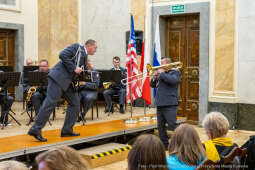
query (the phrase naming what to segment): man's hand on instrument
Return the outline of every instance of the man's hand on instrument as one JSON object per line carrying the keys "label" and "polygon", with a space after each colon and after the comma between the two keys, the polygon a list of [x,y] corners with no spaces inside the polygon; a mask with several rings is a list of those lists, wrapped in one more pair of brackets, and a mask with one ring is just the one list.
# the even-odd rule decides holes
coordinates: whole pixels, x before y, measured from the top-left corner
{"label": "man's hand on instrument", "polygon": [[79,74],[84,70],[80,67],[75,67],[77,68],[73,71],[77,74]]}
{"label": "man's hand on instrument", "polygon": [[165,69],[161,68],[159,69],[158,70],[158,74],[163,73],[161,72],[165,72]]}
{"label": "man's hand on instrument", "polygon": [[80,84],[78,85],[85,85],[87,83],[83,81],[78,83]]}

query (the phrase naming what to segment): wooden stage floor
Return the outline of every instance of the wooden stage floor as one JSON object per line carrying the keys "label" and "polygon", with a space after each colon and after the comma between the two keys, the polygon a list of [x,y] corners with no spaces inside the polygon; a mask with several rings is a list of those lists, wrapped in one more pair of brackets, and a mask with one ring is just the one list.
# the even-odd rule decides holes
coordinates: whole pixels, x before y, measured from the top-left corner
{"label": "wooden stage floor", "polygon": [[[152,120],[145,122],[138,122],[133,124],[129,124],[125,123],[124,118],[119,120],[113,120],[104,122],[94,123],[86,125],[75,126],[73,131],[81,133],[79,137],[60,137],[60,129],[52,130],[46,130],[42,132],[43,137],[47,138],[49,140],[46,142],[39,142],[34,138],[26,134],[0,138],[0,159],[3,159],[16,156],[47,150],[52,147],[63,145],[72,145],[92,141],[105,138],[133,133],[156,128],[156,120]],[[181,122],[185,119],[181,117],[179,119]],[[142,116],[137,116],[135,119]],[[152,114],[147,116],[153,116]]]}
{"label": "wooden stage floor", "polygon": [[[52,130],[46,130],[42,132],[43,137],[47,138],[49,140],[46,142],[39,142],[34,138],[26,134],[6,137],[0,138],[0,159],[10,158],[11,157],[23,155],[40,151],[47,150],[52,147],[63,145],[72,145],[92,141],[105,138],[122,135],[156,128],[156,120],[152,120],[147,122],[138,122],[133,124],[129,124],[125,123],[124,118],[119,120],[113,120],[104,122],[94,123],[86,125],[75,126],[73,131],[81,133],[79,137],[60,137],[60,129]],[[151,114],[147,116],[152,116]]]}

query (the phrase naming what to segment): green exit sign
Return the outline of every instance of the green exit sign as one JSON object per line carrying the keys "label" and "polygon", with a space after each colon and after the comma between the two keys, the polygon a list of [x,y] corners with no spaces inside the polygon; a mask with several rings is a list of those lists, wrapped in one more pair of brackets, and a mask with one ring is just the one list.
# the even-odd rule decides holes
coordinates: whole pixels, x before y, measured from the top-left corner
{"label": "green exit sign", "polygon": [[180,13],[184,13],[184,5],[173,5],[172,7],[171,5],[172,14]]}

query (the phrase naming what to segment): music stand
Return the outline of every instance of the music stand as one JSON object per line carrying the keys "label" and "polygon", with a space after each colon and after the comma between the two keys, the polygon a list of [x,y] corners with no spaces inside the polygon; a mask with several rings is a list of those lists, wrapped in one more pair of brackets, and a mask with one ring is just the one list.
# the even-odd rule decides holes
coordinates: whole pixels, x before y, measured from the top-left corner
{"label": "music stand", "polygon": [[[7,89],[11,86],[18,86],[19,84],[20,77],[21,73],[19,72],[0,72],[0,85],[2,88],[1,92],[2,91],[4,92],[4,96],[7,97]],[[19,122],[15,119],[13,115],[8,112],[9,113],[4,113],[4,117],[3,121],[4,121],[7,115],[9,115],[17,124],[21,126],[20,122]],[[3,129],[5,125],[4,122],[2,122],[2,129]],[[11,112],[15,114],[11,109],[10,110]],[[6,102],[6,99],[5,100]]]}
{"label": "music stand", "polygon": [[97,70],[100,74],[100,85],[98,86],[103,87],[103,82],[112,82],[116,84],[120,84],[121,82],[121,77],[122,79],[121,72],[120,70]]}
{"label": "music stand", "polygon": [[[24,78],[27,78],[27,83],[31,86],[47,86],[48,84],[48,73],[44,72],[36,71],[27,71],[29,72],[24,72]],[[29,117],[29,122],[26,124],[28,125],[35,120],[34,119],[34,118],[32,110],[32,104],[29,108],[28,103],[26,103],[26,110],[22,113],[21,114],[25,113],[26,112]],[[49,124],[51,125],[50,121]],[[28,112],[31,111],[31,113]]]}
{"label": "music stand", "polygon": [[13,67],[11,66],[0,66],[0,70],[2,70],[4,72],[13,72]]}
{"label": "music stand", "polygon": [[23,72],[27,72],[32,71],[39,70],[39,66],[24,66],[23,68]]}

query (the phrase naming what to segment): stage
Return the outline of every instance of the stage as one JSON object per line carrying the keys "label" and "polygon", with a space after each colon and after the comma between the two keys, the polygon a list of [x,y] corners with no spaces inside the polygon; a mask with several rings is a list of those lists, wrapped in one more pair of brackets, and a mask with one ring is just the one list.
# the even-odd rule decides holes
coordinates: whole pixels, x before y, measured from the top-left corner
{"label": "stage", "polygon": [[[125,119],[115,120],[111,120],[103,122],[93,123],[86,125],[80,125],[74,127],[74,131],[80,133],[80,136],[76,137],[60,137],[60,129],[52,130],[46,130],[42,132],[43,137],[47,138],[49,140],[46,142],[39,142],[32,137],[26,134],[19,135],[0,138],[0,159],[4,159],[28,154],[42,151],[47,150],[51,148],[56,146],[67,145],[73,145],[93,141],[97,140],[111,137],[124,135],[132,133],[155,129],[157,127],[156,120],[151,120],[146,122],[142,122],[138,121],[139,117],[143,116],[136,116],[137,120],[137,123],[125,123]],[[185,118],[181,117],[177,119],[182,122],[185,121]],[[156,114],[150,114],[146,116],[152,117]]]}

